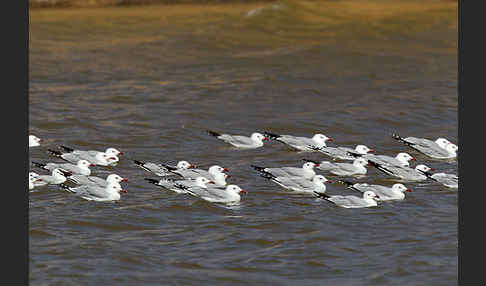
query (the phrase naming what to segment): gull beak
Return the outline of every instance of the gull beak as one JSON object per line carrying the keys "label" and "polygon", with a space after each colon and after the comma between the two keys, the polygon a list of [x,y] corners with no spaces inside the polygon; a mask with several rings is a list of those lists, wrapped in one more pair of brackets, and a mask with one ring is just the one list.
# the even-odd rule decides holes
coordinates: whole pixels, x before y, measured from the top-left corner
{"label": "gull beak", "polygon": [[119,155],[123,155],[124,153],[120,151],[118,154]]}
{"label": "gull beak", "polygon": [[90,165],[90,167],[95,166],[93,163],[90,163],[89,167]]}
{"label": "gull beak", "polygon": [[408,192],[412,192],[411,189],[407,189],[406,191]]}
{"label": "gull beak", "polygon": [[225,178],[230,178],[231,176],[232,175],[226,174]]}
{"label": "gull beak", "polygon": [[334,183],[330,180],[328,178],[326,182],[329,183]]}
{"label": "gull beak", "polygon": [[210,184],[215,184],[215,182],[213,181],[209,181]]}
{"label": "gull beak", "polygon": [[380,196],[379,195],[375,195],[375,198],[380,198]]}
{"label": "gull beak", "polygon": [[412,157],[411,160],[416,161],[416,158],[414,157]]}
{"label": "gull beak", "polygon": [[371,149],[367,152],[372,153],[376,151],[373,149]]}
{"label": "gull beak", "polygon": [[331,138],[329,138],[325,141],[333,141],[333,139]]}
{"label": "gull beak", "polygon": [[123,179],[120,181],[125,182],[127,182],[129,180],[125,178],[121,178]]}
{"label": "gull beak", "polygon": [[226,167],[225,169],[224,167],[223,172],[229,172],[229,171]]}
{"label": "gull beak", "polygon": [[126,193],[128,192],[124,189],[123,189],[119,192]]}
{"label": "gull beak", "polygon": [[190,168],[196,168],[196,166],[191,164],[189,167]]}
{"label": "gull beak", "polygon": [[261,140],[264,141],[268,141],[270,139],[267,137],[265,137]]}
{"label": "gull beak", "polygon": [[238,193],[242,194],[246,194],[249,193],[245,190],[243,189]]}

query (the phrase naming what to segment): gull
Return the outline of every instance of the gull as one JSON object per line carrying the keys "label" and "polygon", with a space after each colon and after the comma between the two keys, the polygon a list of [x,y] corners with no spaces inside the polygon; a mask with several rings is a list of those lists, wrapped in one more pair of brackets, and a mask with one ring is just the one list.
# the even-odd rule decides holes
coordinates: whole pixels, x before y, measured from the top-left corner
{"label": "gull", "polygon": [[457,158],[457,145],[450,143],[450,141],[444,138],[439,138],[434,141],[428,139],[413,137],[409,137],[403,138],[396,134],[392,134],[392,138],[393,138],[406,145],[432,158],[438,159],[442,159]]}
{"label": "gull", "polygon": [[454,174],[448,174],[443,172],[437,173],[432,174],[431,171],[434,171],[434,169],[422,164],[417,166],[417,170],[423,174],[427,177],[435,181],[440,183],[445,186],[451,188],[458,188],[458,176]]}
{"label": "gull", "polygon": [[414,168],[398,166],[390,165],[383,165],[370,160],[368,164],[376,168],[387,175],[399,178],[405,181],[423,181],[427,179],[427,176],[422,173],[419,169],[421,168],[419,164]]}
{"label": "gull", "polygon": [[202,199],[213,203],[217,203],[232,204],[240,202],[241,198],[240,194],[247,194],[247,191],[234,184],[232,184],[225,187],[209,187],[205,188],[196,186],[182,187],[187,193]]}
{"label": "gull", "polygon": [[121,188],[121,186],[114,184],[109,184],[105,187],[101,187],[96,185],[83,185],[76,187],[70,187],[64,184],[61,184],[60,187],[67,191],[75,194],[86,200],[93,201],[115,201],[120,200],[121,196],[120,195],[121,192],[126,193],[127,191]]}
{"label": "gull", "polygon": [[119,156],[124,154],[120,151],[115,148],[111,147],[107,148],[104,152],[100,151],[92,150],[76,150],[70,147],[69,147],[62,145],[58,147],[62,149],[66,152],[74,155],[79,156],[79,159],[83,159],[91,162],[95,164],[97,163],[93,162],[92,162],[98,153],[103,153],[111,157],[115,158],[115,160],[110,162],[109,166],[114,166],[118,163],[119,159],[118,155]]}
{"label": "gull", "polygon": [[357,145],[354,149],[347,147],[327,147],[309,146],[309,148],[311,148],[324,154],[335,159],[348,160],[353,160],[355,159],[357,155],[363,155],[374,152],[374,150],[369,148],[369,147],[359,144],[361,145]]}
{"label": "gull", "polygon": [[40,180],[36,182],[33,184],[37,186],[50,185],[56,185],[64,183],[67,179],[68,177],[72,175],[72,173],[59,168],[56,168],[51,171],[51,175],[40,175],[36,178]]}
{"label": "gull", "polygon": [[164,178],[160,180],[153,179],[149,178],[145,178],[146,181],[153,184],[167,189],[173,191],[177,193],[187,193],[185,188],[194,186],[199,187],[205,188],[208,186],[205,184],[214,184],[214,182],[204,177],[199,177],[195,179],[190,179],[176,180],[169,178]]}
{"label": "gull", "polygon": [[294,149],[301,151],[312,151],[314,150],[308,146],[325,147],[327,141],[332,141],[332,138],[326,136],[322,134],[314,134],[312,138],[289,135],[281,135],[273,133],[267,132],[265,130],[264,135],[268,138],[278,141],[287,145]]}
{"label": "gull", "polygon": [[120,159],[115,155],[109,155],[105,153],[101,152],[95,153],[94,156],[86,154],[80,155],[82,154],[70,152],[66,153],[62,153],[56,150],[48,149],[51,155],[62,159],[68,162],[73,163],[77,163],[78,161],[83,159],[95,165],[102,166],[111,166],[115,165]]}
{"label": "gull", "polygon": [[362,197],[358,197],[353,195],[341,196],[343,195],[337,195],[331,196],[325,193],[315,193],[316,196],[344,208],[360,208],[377,206],[376,198],[377,200],[380,195],[376,195],[373,191],[365,191]]}
{"label": "gull", "polygon": [[77,174],[89,176],[91,174],[91,170],[88,168],[95,165],[85,160],[79,160],[76,165],[69,163],[51,163],[43,164],[45,163],[32,162],[33,165],[39,167],[39,168],[51,171],[56,168],[60,168],[65,170],[70,171],[74,174]]}
{"label": "gull", "polygon": [[29,135],[29,148],[31,147],[35,147],[40,146],[40,142],[42,142],[42,139],[37,137],[38,136],[33,135]]}
{"label": "gull", "polygon": [[99,177],[93,176],[75,175],[71,175],[68,179],[79,185],[96,185],[101,187],[105,187],[110,184],[114,184],[116,185],[121,183],[119,182],[125,182],[129,181],[127,179],[122,177],[117,174],[110,174],[104,179]]}
{"label": "gull", "polygon": [[357,158],[351,163],[336,163],[325,161],[320,162],[317,168],[321,170],[328,171],[333,174],[339,176],[365,175],[367,173],[367,169],[364,167],[369,164],[366,159],[361,158]]}
{"label": "gull", "polygon": [[348,181],[340,180],[338,182],[343,184],[347,186],[347,188],[358,191],[362,193],[368,191],[372,191],[380,197],[375,200],[379,201],[398,200],[403,200],[405,197],[405,192],[411,192],[411,190],[404,185],[400,183],[395,184],[390,187],[380,185],[364,183],[353,183]]}
{"label": "gull", "polygon": [[327,182],[331,183],[331,181],[322,175],[316,175],[310,180],[306,179],[303,177],[277,177],[265,172],[266,173],[261,173],[261,176],[277,184],[290,191],[290,193],[301,194],[314,194],[314,192],[323,193],[326,191],[326,187],[325,183]]}
{"label": "gull", "polygon": [[183,160],[184,161],[179,161],[176,166],[172,166],[167,164],[159,164],[148,162],[144,162],[136,160],[133,160],[135,164],[143,169],[156,175],[161,177],[173,175],[174,173],[170,171],[173,170],[180,170],[191,169],[195,168],[195,165]]}
{"label": "gull", "polygon": [[35,184],[41,180],[41,179],[37,177],[31,177],[29,173],[29,190],[30,190],[34,189],[37,185]]}
{"label": "gull", "polygon": [[256,132],[252,133],[250,137],[239,135],[235,135],[223,134],[209,130],[206,130],[208,134],[217,138],[238,148],[251,149],[257,148],[263,146],[263,141],[264,141],[269,139],[260,133]]}
{"label": "gull", "polygon": [[388,165],[402,167],[409,167],[410,165],[409,160],[416,161],[416,158],[412,156],[405,152],[400,152],[394,157],[389,156],[385,155],[375,155],[371,154],[363,155],[357,155],[370,161],[370,160],[376,163],[384,165]]}
{"label": "gull", "polygon": [[[218,165],[213,165],[206,170],[197,168],[185,169],[176,169],[169,167],[171,166],[166,166],[169,170],[172,173],[183,177],[187,179],[196,179],[196,178],[201,176],[206,178],[210,180],[215,180],[217,175],[223,173],[230,171],[226,168],[222,167]],[[221,181],[227,178],[224,176],[218,176],[218,180],[220,183]]]}
{"label": "gull", "polygon": [[260,167],[255,165],[251,165],[251,167],[261,174],[268,173],[275,177],[292,177],[296,176],[311,180],[316,174],[313,168],[319,166],[319,163],[311,160],[307,160],[301,168],[297,167],[275,167],[271,168],[265,167]]}

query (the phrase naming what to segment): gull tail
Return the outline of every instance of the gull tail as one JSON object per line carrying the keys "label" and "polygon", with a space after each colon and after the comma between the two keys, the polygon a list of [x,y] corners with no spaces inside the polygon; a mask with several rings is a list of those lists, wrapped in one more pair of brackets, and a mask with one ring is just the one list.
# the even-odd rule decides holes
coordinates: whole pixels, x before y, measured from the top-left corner
{"label": "gull tail", "polygon": [[71,187],[68,187],[70,186],[63,184],[58,185],[64,190],[71,193],[75,193],[76,192],[72,190]]}
{"label": "gull tail", "polygon": [[326,200],[332,196],[327,195],[329,194],[323,193],[322,193],[314,191],[314,195],[319,198],[326,199]]}
{"label": "gull tail", "polygon": [[37,167],[43,169],[47,170],[46,165],[46,164],[36,162],[32,161],[32,165]]}
{"label": "gull tail", "polygon": [[344,180],[338,180],[337,182],[347,186],[348,187],[350,187],[354,185],[352,182]]}
{"label": "gull tail", "polygon": [[148,181],[150,183],[155,185],[159,185],[158,182],[159,184],[159,180],[154,179],[150,178],[144,178],[144,180]]}
{"label": "gull tail", "polygon": [[49,149],[48,148],[48,152],[52,155],[58,158],[64,159],[61,156],[64,154],[60,152],[55,150]]}
{"label": "gull tail", "polygon": [[412,143],[407,141],[403,138],[401,137],[397,134],[393,133],[392,135],[391,133],[391,137],[406,145],[411,146],[414,144]]}
{"label": "gull tail", "polygon": [[212,136],[216,137],[221,136],[221,134],[217,132],[209,130],[206,130],[207,133]]}
{"label": "gull tail", "polygon": [[280,135],[275,133],[271,133],[266,131],[264,131],[264,134],[265,136],[275,140],[279,138],[280,137],[282,136]]}
{"label": "gull tail", "polygon": [[62,145],[61,145],[58,147],[69,153],[73,152],[74,150],[75,149]]}

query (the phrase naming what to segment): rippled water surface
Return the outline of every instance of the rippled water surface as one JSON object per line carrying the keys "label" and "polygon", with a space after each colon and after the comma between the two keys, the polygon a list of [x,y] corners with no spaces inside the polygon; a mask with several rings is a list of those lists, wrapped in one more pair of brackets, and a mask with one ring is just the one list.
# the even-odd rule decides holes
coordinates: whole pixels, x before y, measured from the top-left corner
{"label": "rippled water surface", "polygon": [[[323,154],[294,152],[277,142],[268,142],[262,149],[238,150],[207,135],[205,129],[244,135],[259,131],[308,136],[320,132],[334,139],[330,146],[367,145],[381,154],[394,155],[405,150],[423,163],[439,171],[457,174],[457,161],[431,160],[390,138],[390,133],[429,138],[445,137],[457,143],[457,8],[453,2],[376,1],[355,1],[279,2],[275,4],[151,6],[93,9],[30,10],[30,57],[29,132],[44,139],[42,146],[30,149],[30,160],[42,162],[60,161],[48,154],[47,149],[65,145],[80,149],[103,149],[114,146],[125,153],[117,167],[92,167],[93,174],[104,177],[113,171],[128,179],[127,192],[118,203],[95,203],[82,200],[54,186],[40,187],[29,193],[29,272],[31,285],[237,285],[457,285],[457,191],[431,181],[405,184],[413,190],[404,201],[380,203],[378,207],[366,209],[343,209],[312,197],[286,194],[284,189],[256,175],[249,165],[276,166],[300,166],[303,158],[329,160]],[[161,189],[143,180],[154,176],[133,164],[132,160],[173,163],[184,159],[203,167],[218,164],[230,169],[230,181],[249,191],[238,206],[218,205]],[[370,166],[364,178],[348,178],[355,181],[391,185],[394,181]],[[328,194],[355,194],[339,184],[328,184]]]}

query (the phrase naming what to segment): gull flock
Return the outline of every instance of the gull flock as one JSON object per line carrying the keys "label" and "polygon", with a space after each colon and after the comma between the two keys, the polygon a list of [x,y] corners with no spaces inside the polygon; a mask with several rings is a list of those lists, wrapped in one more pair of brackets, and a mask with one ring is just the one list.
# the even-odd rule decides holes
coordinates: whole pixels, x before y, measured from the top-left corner
{"label": "gull flock", "polygon": [[[253,149],[263,147],[265,141],[272,140],[286,145],[290,151],[309,152],[318,152],[325,155],[328,160],[318,161],[303,158],[301,166],[264,166],[250,165],[256,175],[281,187],[283,192],[295,194],[309,195],[344,208],[353,208],[374,207],[385,201],[405,199],[405,193],[413,191],[406,186],[407,182],[417,182],[431,180],[448,188],[458,189],[458,175],[438,172],[422,163],[412,168],[410,162],[418,159],[403,151],[393,156],[375,154],[375,150],[361,144],[354,147],[338,146],[327,146],[327,142],[334,140],[330,137],[319,133],[310,137],[306,137],[272,133],[266,131],[262,133],[255,132],[248,136],[221,133],[207,129],[207,134],[219,140],[223,144],[228,144],[239,149]],[[40,170],[29,171],[29,190],[49,185],[58,185],[60,189],[86,200],[95,201],[117,201],[121,199],[121,193],[128,192],[121,184],[129,180],[113,172],[104,178],[91,175],[91,169],[100,166],[116,166],[124,153],[111,146],[104,151],[90,150],[77,150],[69,146],[59,145],[58,150],[48,149],[50,158],[60,158],[63,162],[31,162],[32,166]],[[176,165],[160,162],[145,162],[138,160],[131,160],[133,164],[146,171],[150,177],[144,178],[146,182],[166,191],[193,196],[213,203],[236,204],[240,202],[242,194],[249,193],[237,185],[226,182],[231,176],[227,168],[214,164],[206,170],[198,168],[195,164],[185,161],[179,161]],[[443,137],[435,140],[415,137],[402,137],[396,134],[391,134],[392,138],[415,152],[419,152],[433,160],[456,160],[459,147]],[[388,186],[384,185],[369,184],[365,182],[353,182],[348,178],[359,179],[366,177],[368,167],[375,168],[395,183]],[[331,183],[343,184],[344,188],[359,193],[356,195],[331,195],[326,192],[326,185]],[[29,148],[40,146],[44,140],[33,135],[29,135]],[[43,171],[47,174],[36,173]]]}

